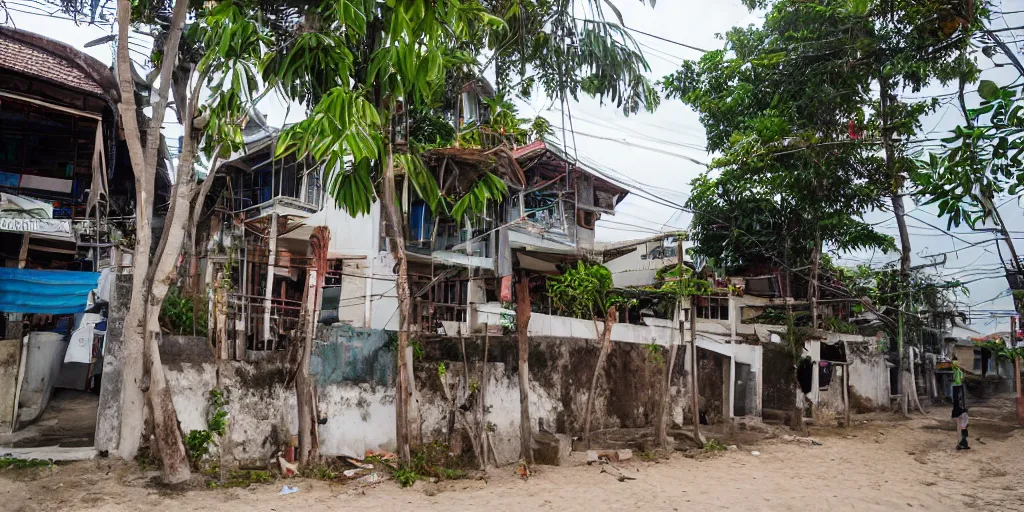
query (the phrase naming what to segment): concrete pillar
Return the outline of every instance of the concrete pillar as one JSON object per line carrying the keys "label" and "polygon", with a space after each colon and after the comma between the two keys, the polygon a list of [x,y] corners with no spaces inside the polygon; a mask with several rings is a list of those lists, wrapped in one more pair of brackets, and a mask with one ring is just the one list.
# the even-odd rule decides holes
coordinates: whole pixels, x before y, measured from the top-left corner
{"label": "concrete pillar", "polygon": [[728,364],[725,368],[723,373],[726,380],[726,384],[723,388],[724,392],[723,402],[724,406],[727,410],[723,415],[724,418],[733,418],[735,409],[734,407],[735,399],[735,355],[729,357]]}
{"label": "concrete pillar", "polygon": [[263,341],[271,340],[271,315],[274,277],[275,269],[277,245],[278,229],[278,213],[274,212],[271,216],[271,224],[269,232],[269,246],[264,306]]}
{"label": "concrete pillar", "polygon": [[730,328],[730,340],[735,343],[738,339],[738,325],[740,321],[740,313],[736,297],[730,295],[728,298],[728,305]]}

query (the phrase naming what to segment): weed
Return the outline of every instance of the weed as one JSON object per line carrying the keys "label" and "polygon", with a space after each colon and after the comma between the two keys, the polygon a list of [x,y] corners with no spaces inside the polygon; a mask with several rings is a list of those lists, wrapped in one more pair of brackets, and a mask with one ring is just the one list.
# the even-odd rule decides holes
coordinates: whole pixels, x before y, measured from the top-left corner
{"label": "weed", "polygon": [[188,457],[194,467],[198,467],[199,461],[209,455],[212,447],[216,445],[214,438],[215,435],[219,437],[225,435],[228,421],[228,412],[226,408],[228,401],[223,391],[214,388],[209,394],[208,430],[191,430],[183,439]]}
{"label": "weed", "polygon": [[337,479],[340,475],[328,466],[320,466],[318,467],[312,468],[309,472],[310,477],[315,479],[328,481]]}
{"label": "weed", "polygon": [[223,482],[215,479],[207,481],[206,486],[211,489],[218,488],[242,488],[247,487],[253,484],[266,483],[273,480],[273,476],[269,471],[263,470],[232,470],[228,472],[227,479]]}
{"label": "weed", "polygon": [[208,300],[204,295],[196,294],[184,294],[177,287],[172,287],[168,292],[162,305],[159,317],[159,322],[163,330],[176,335],[206,335],[208,327]]}
{"label": "weed", "polygon": [[135,461],[141,471],[147,471],[158,470],[162,468],[162,461],[156,456],[151,453],[147,448],[139,451],[135,458]]}
{"label": "weed", "polygon": [[47,468],[53,466],[53,462],[49,460],[33,459],[22,459],[14,457],[0,457],[0,469],[12,469],[19,470],[26,469]]}
{"label": "weed", "polygon": [[727,450],[726,446],[716,439],[709,439],[704,446],[704,450],[708,452],[718,452]]}
{"label": "weed", "polygon": [[409,487],[422,477],[413,470],[408,468],[398,468],[393,472],[393,476],[398,484],[403,487]]}
{"label": "weed", "polygon": [[642,461],[647,462],[651,462],[656,461],[660,459],[659,455],[653,451],[648,450],[639,453],[638,458]]}
{"label": "weed", "polygon": [[458,469],[440,468],[441,479],[446,480],[452,480],[463,479],[467,477],[466,471]]}
{"label": "weed", "polygon": [[444,362],[439,362],[437,366],[437,374],[439,378],[443,378],[447,373],[447,370],[445,365]]}

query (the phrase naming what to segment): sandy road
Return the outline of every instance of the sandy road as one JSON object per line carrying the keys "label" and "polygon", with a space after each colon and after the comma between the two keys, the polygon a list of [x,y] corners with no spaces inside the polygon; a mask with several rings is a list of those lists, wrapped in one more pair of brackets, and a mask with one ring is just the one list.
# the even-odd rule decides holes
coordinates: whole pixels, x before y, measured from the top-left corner
{"label": "sandy road", "polygon": [[953,451],[956,440],[946,408],[933,408],[931,417],[897,421],[887,413],[856,417],[853,429],[820,429],[811,431],[822,446],[772,439],[696,460],[678,455],[657,463],[636,461],[620,464],[621,471],[637,480],[622,481],[576,459],[570,467],[543,467],[527,482],[515,476],[510,468],[492,469],[487,481],[467,480],[439,484],[430,495],[419,489],[402,489],[390,481],[371,487],[306,480],[287,481],[301,490],[295,494],[278,496],[282,482],[237,489],[167,493],[153,488],[131,465],[104,460],[62,466],[36,474],[0,472],[0,509],[20,511],[51,510],[185,510],[222,511],[407,510],[467,510],[493,512],[507,510],[620,510],[641,507],[651,510],[708,510],[725,509],[766,510],[1024,510],[1024,430],[1013,427],[1002,398],[987,406],[972,406],[971,452]]}

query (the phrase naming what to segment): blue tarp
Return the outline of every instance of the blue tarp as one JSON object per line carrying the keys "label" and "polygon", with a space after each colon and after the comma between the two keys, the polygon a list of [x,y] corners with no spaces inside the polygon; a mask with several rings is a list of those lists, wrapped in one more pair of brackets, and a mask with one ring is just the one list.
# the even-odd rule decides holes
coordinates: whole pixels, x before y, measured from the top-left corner
{"label": "blue tarp", "polygon": [[86,309],[89,292],[96,288],[100,274],[93,272],[7,268],[0,268],[0,311],[15,313],[67,314],[82,312]]}

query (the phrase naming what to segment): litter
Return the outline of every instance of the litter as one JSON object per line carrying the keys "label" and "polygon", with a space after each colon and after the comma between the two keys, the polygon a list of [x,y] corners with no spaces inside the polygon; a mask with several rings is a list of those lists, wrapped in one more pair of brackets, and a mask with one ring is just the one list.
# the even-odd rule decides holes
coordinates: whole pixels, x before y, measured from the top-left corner
{"label": "litter", "polygon": [[385,478],[379,473],[375,472],[359,478],[357,481],[361,483],[368,484],[374,484],[382,482]]}
{"label": "litter", "polygon": [[281,490],[279,494],[280,495],[286,495],[299,492],[299,488],[287,485],[284,485]]}
{"label": "litter", "polygon": [[755,456],[759,456],[760,454],[760,452],[758,451],[753,451],[752,450],[751,455]]}

